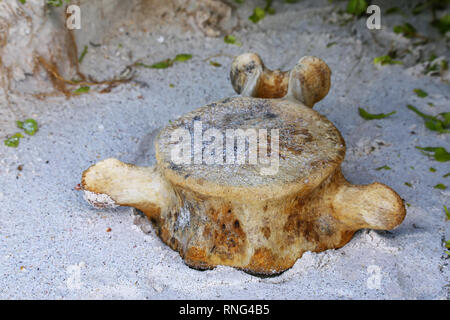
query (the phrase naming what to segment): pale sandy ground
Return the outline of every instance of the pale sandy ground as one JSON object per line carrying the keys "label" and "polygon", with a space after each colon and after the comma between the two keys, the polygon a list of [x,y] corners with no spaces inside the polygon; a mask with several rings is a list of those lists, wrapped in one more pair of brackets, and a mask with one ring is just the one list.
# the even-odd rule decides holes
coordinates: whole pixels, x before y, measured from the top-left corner
{"label": "pale sandy ground", "polygon": [[[435,38],[440,37],[428,24],[428,14],[418,17],[395,15],[383,18],[383,29],[370,34],[363,19],[341,26],[336,21],[335,6],[325,1],[301,1],[294,5],[275,3],[277,13],[254,25],[245,21],[254,4],[241,6],[237,12],[243,19],[242,29],[234,33],[243,43],[242,47],[225,44],[222,38],[205,38],[197,34],[180,34],[170,30],[127,36],[124,28],[100,48],[90,47],[82,66],[84,71],[93,75],[118,74],[130,61],[129,52],[149,63],[161,60],[181,52],[194,54],[193,59],[164,70],[138,69],[135,82],[118,87],[109,94],[92,93],[67,100],[62,96],[40,101],[25,95],[12,95],[10,105],[0,99],[1,138],[16,131],[15,120],[33,117],[40,123],[40,130],[35,136],[23,139],[17,149],[0,146],[0,298],[75,299],[83,298],[156,299],[180,298],[203,299],[337,299],[449,299],[449,270],[443,242],[450,234],[442,205],[450,206],[450,189],[443,191],[432,188],[437,183],[450,184],[450,178],[442,178],[450,169],[448,164],[434,161],[421,154],[414,146],[442,146],[450,150],[450,137],[426,130],[422,120],[405,107],[411,103],[425,112],[435,114],[449,110],[449,86],[436,77],[423,76],[417,63],[418,48],[404,59],[405,66],[376,67],[372,62],[374,57],[386,54],[391,45],[407,48],[411,42],[392,33],[392,26],[404,21],[413,21],[419,30]],[[74,187],[80,180],[81,172],[99,159],[115,157],[127,162],[150,165],[154,162],[152,140],[156,132],[171,119],[205,104],[234,94],[227,76],[231,59],[227,56],[213,58],[223,66],[216,69],[203,59],[219,53],[236,55],[248,51],[259,52],[269,67],[289,68],[303,55],[315,55],[324,59],[333,71],[331,92],[315,108],[330,119],[341,131],[348,147],[346,159],[343,164],[344,175],[353,183],[383,182],[391,186],[410,204],[404,224],[390,232],[361,230],[344,248],[320,253],[307,253],[289,270],[277,277],[262,279],[228,267],[202,272],[188,268],[179,256],[160,241],[151,228],[128,208],[100,211],[89,206]],[[442,40],[419,48],[426,57],[431,51],[450,60],[447,40]],[[366,122],[357,113],[358,106],[374,113],[397,111],[391,118]],[[421,100],[412,91],[420,87],[430,95]],[[393,170],[374,170],[388,164]],[[436,173],[429,172],[429,166],[437,169]],[[18,165],[23,165],[23,171],[17,171]],[[328,49],[329,42],[337,43]]]}

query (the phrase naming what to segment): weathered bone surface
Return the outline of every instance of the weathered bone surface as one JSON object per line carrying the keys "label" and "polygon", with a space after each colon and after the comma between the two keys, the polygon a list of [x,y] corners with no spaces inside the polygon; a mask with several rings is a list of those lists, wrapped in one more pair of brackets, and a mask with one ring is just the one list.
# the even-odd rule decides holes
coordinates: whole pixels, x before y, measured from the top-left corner
{"label": "weathered bone surface", "polygon": [[[234,97],[210,104],[185,115],[161,131],[155,145],[157,162],[156,167],[138,167],[108,158],[83,172],[82,185],[91,203],[99,207],[112,204],[136,207],[144,212],[151,221],[161,239],[180,254],[188,265],[201,269],[222,265],[237,267],[256,274],[276,274],[290,268],[305,251],[320,251],[345,245],[360,228],[392,229],[402,222],[406,213],[402,200],[391,188],[377,182],[366,186],[352,185],[346,181],[341,172],[340,165],[344,158],[345,144],[339,132],[330,121],[309,107],[325,96],[329,89],[330,71],[323,61],[314,57],[303,57],[294,69],[286,73],[267,71],[257,55],[247,54],[236,58],[232,68],[232,81],[236,91],[259,97],[270,96],[275,99],[264,99],[253,97]],[[239,155],[239,146],[228,154],[226,148],[227,130],[267,129],[269,150],[278,154],[271,170],[267,171],[268,163],[263,163],[227,164],[227,157]],[[178,140],[180,131],[188,135],[187,143],[183,144],[194,155],[189,162],[174,161],[173,149],[185,139]],[[205,153],[209,146],[221,136],[223,148],[214,149],[215,163],[196,162],[196,155]],[[195,140],[196,130],[203,134],[214,132],[214,138]],[[272,144],[276,133],[271,130],[279,130],[279,144]],[[272,82],[274,76],[284,74],[285,80]],[[248,147],[244,152],[250,157],[251,151]],[[272,94],[260,88],[271,88]]]}

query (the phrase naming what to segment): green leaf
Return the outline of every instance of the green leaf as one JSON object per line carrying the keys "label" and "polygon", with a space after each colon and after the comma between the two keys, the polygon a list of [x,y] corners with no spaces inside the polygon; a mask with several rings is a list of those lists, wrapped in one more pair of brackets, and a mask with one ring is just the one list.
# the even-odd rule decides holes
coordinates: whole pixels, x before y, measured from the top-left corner
{"label": "green leaf", "polygon": [[88,86],[82,86],[80,87],[73,92],[74,94],[78,94],[87,93],[90,91],[90,87]]}
{"label": "green leaf", "polygon": [[424,62],[426,62],[425,67],[424,74],[428,75],[431,74],[442,74],[444,71],[448,70],[448,64],[447,60],[443,59],[437,60],[436,62],[437,56],[433,54]]}
{"label": "green leaf", "polygon": [[336,44],[338,43],[336,42],[331,42],[327,44],[326,47],[327,48],[329,48],[335,45]]}
{"label": "green leaf", "polygon": [[404,25],[400,25],[394,26],[393,31],[398,34],[402,34],[404,37],[408,38],[412,38],[417,36],[417,32],[415,28],[411,24],[407,23],[402,24]]}
{"label": "green leaf", "polygon": [[150,65],[138,62],[139,63],[135,63],[135,66],[138,66],[146,68],[159,69],[163,69],[168,68],[173,65],[173,63],[171,59],[167,59]]}
{"label": "green leaf", "polygon": [[429,169],[430,172],[436,172],[437,170],[435,168],[431,167]]}
{"label": "green leaf", "polygon": [[413,8],[412,13],[415,15],[419,14],[424,11],[424,10],[430,6],[430,1],[426,1],[425,3],[419,3]]}
{"label": "green leaf", "polygon": [[213,61],[208,62],[211,63],[209,64],[215,67],[221,67],[222,65],[220,63]]}
{"label": "green leaf", "polygon": [[23,135],[20,133],[15,133],[14,135],[4,140],[4,144],[9,147],[14,147],[14,148],[18,147],[20,140],[20,138],[23,138]]}
{"label": "green leaf", "polygon": [[446,206],[444,204],[443,209],[444,207],[444,211],[446,214],[447,220],[450,220],[450,213]]}
{"label": "green leaf", "polygon": [[353,15],[358,16],[360,16],[366,12],[368,5],[366,1],[364,0],[350,0],[347,5],[346,12]]}
{"label": "green leaf", "polygon": [[387,114],[382,113],[378,114],[371,114],[361,108],[358,108],[359,112],[359,115],[366,120],[382,119],[387,117],[396,113],[396,111],[391,112]]}
{"label": "green leaf", "polygon": [[176,55],[176,56],[173,61],[176,62],[184,62],[192,58],[192,54],[180,54]]}
{"label": "green leaf", "polygon": [[[50,6],[59,7],[61,7],[63,3],[63,0],[47,0],[47,4]],[[64,2],[68,3],[71,2],[67,0]]]}
{"label": "green leaf", "polygon": [[38,126],[37,122],[33,119],[29,118],[31,119],[27,119],[24,121],[17,121],[16,123],[18,128],[23,129],[25,133],[32,136],[33,135],[38,131]]}
{"label": "green leaf", "polygon": [[253,13],[249,18],[249,20],[253,22],[253,23],[257,23],[265,17],[265,10],[259,7],[255,7],[257,8],[254,8]]}
{"label": "green leaf", "polygon": [[232,35],[226,35],[224,38],[224,42],[228,44],[232,44],[234,45],[241,46],[242,44],[242,43],[238,41],[236,37]]}
{"label": "green leaf", "polygon": [[412,184],[408,182],[405,182],[404,184],[409,187],[412,187]]}
{"label": "green leaf", "polygon": [[391,170],[391,168],[389,166],[385,165],[380,167],[379,167],[374,170],[380,171],[378,170]]}
{"label": "green leaf", "polygon": [[[171,59],[167,59],[153,64],[149,66],[149,68],[158,69],[163,69],[168,68],[173,65],[173,63]],[[143,66],[146,67],[148,66]]]}
{"label": "green leaf", "polygon": [[386,55],[385,56],[381,56],[374,58],[373,63],[376,64],[386,65],[387,64],[403,64],[403,62],[398,60],[393,60],[392,56]]}
{"label": "green leaf", "polygon": [[428,115],[421,112],[416,108],[413,106],[409,104],[408,103],[407,108],[413,111],[421,117],[425,119],[426,120],[430,120],[434,118],[433,116]]}
{"label": "green leaf", "polygon": [[81,63],[82,63],[83,60],[85,56],[88,52],[88,47],[89,46],[85,45],[83,50],[78,60],[80,64]]}
{"label": "green leaf", "polygon": [[243,4],[244,2],[244,0],[234,0],[235,2],[239,4]]}
{"label": "green leaf", "polygon": [[441,162],[445,162],[450,161],[450,153],[447,152],[445,148],[441,147],[420,147],[416,146],[416,148],[420,150],[426,155],[430,157],[432,157],[437,161]]}
{"label": "green leaf", "polygon": [[446,14],[439,19],[432,22],[432,25],[437,28],[440,32],[442,34],[446,34],[450,29],[450,14]]}
{"label": "green leaf", "polygon": [[443,175],[443,178],[446,178],[450,176],[450,173],[446,173],[448,174]]}
{"label": "green leaf", "polygon": [[397,7],[390,7],[392,8],[388,8],[385,13],[387,15],[394,14],[398,14],[396,13],[403,15],[401,16],[405,16],[405,14],[402,10],[401,8]]}
{"label": "green leaf", "polygon": [[272,15],[274,15],[276,12],[274,8],[273,9],[272,4],[273,0],[265,0],[266,4],[265,8],[264,6],[264,11],[269,14]]}
{"label": "green leaf", "polygon": [[274,8],[272,7],[268,7],[270,8],[265,9],[265,12],[271,15],[274,15],[276,12]]}
{"label": "green leaf", "polygon": [[265,0],[266,5],[265,6],[264,8],[256,7],[254,8],[253,13],[248,19],[254,23],[257,23],[264,18],[266,14],[274,15],[276,12],[272,5],[273,0]]}
{"label": "green leaf", "polygon": [[18,0],[23,4],[27,3],[26,2],[26,0]]}
{"label": "green leaf", "polygon": [[433,53],[429,56],[428,61],[430,62],[435,61],[433,60],[437,59],[437,55],[434,53]]}
{"label": "green leaf", "polygon": [[174,59],[166,59],[156,63],[149,65],[144,63],[138,62],[137,61],[134,65],[138,67],[141,67],[155,69],[165,69],[171,67],[174,63],[175,62],[184,62],[189,60],[192,58],[192,54],[188,54],[182,53],[184,54],[177,54]]}
{"label": "green leaf", "polygon": [[440,183],[438,185],[437,183],[434,187],[435,189],[446,190],[447,188],[444,184]]}
{"label": "green leaf", "polygon": [[418,97],[423,98],[427,97],[428,95],[429,94],[421,89],[418,88],[413,90],[416,94]]}
{"label": "green leaf", "polygon": [[426,114],[423,113],[413,106],[411,105],[407,105],[407,108],[413,111],[418,115],[423,118],[425,122],[425,126],[430,130],[435,131],[439,133],[450,133],[450,130],[446,130],[450,128],[450,112],[446,112],[438,114],[437,116],[433,116]]}

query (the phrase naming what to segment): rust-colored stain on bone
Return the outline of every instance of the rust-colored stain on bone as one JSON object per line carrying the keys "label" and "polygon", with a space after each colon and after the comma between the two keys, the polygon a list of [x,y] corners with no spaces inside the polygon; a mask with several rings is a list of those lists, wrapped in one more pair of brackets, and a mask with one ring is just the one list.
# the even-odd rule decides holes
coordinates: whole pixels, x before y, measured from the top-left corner
{"label": "rust-colored stain on bone", "polygon": [[288,73],[277,70],[271,71],[266,69],[259,79],[257,86],[255,90],[255,97],[264,98],[280,98],[284,97],[287,93],[288,87]]}
{"label": "rust-colored stain on bone", "polygon": [[241,226],[239,221],[233,213],[233,211],[231,207],[225,205],[218,208],[211,208],[208,211],[208,215],[211,221],[210,226],[214,226],[212,231],[213,247],[212,253],[218,256],[222,260],[232,260],[236,254],[240,254],[244,251],[244,247],[246,242],[246,235]]}

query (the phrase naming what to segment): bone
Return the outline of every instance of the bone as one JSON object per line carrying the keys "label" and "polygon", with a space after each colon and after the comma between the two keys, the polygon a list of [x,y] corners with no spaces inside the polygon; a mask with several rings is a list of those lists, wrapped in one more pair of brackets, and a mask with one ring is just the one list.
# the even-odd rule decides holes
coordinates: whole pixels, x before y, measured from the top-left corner
{"label": "bone", "polygon": [[402,200],[396,192],[386,185],[377,182],[367,185],[352,185],[348,183],[342,184],[334,198],[332,204],[334,211],[339,213],[339,220],[349,226],[355,229],[367,228],[381,230],[390,230],[399,225],[405,217],[406,211]]}
{"label": "bone", "polygon": [[309,56],[302,57],[294,67],[289,71],[271,70],[266,68],[260,56],[254,53],[245,53],[235,58],[232,64],[230,76],[234,90],[240,95],[261,98],[281,98],[294,99],[309,107],[313,107],[315,103],[323,99],[327,94],[330,88],[331,82],[331,70],[325,62],[317,57]]}
{"label": "bone", "polygon": [[81,185],[85,193],[85,198],[94,206],[99,208],[121,206],[131,206],[143,211],[150,219],[158,214],[173,202],[175,196],[172,190],[158,173],[155,167],[140,167],[133,165],[124,163],[116,159],[111,158],[102,161],[92,166],[83,173]]}

